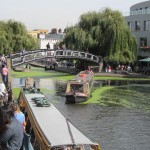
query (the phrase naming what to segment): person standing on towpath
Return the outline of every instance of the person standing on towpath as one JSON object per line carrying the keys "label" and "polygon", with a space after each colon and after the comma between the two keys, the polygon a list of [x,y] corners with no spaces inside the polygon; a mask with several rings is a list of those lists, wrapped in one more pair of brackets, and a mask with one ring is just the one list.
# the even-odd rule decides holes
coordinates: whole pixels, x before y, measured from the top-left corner
{"label": "person standing on towpath", "polygon": [[5,64],[4,67],[2,69],[2,79],[5,85],[7,84],[8,72],[9,72],[7,66]]}

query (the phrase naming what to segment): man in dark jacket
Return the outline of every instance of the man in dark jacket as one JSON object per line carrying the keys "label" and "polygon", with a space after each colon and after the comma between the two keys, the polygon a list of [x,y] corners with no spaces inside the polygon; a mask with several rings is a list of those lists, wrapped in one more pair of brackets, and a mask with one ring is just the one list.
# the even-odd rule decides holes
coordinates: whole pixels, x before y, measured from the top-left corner
{"label": "man in dark jacket", "polygon": [[14,117],[14,113],[12,109],[11,108],[7,106],[4,106],[0,108],[0,129],[1,127],[0,132],[0,144],[1,150],[19,150],[21,147],[23,139],[23,128],[21,123]]}

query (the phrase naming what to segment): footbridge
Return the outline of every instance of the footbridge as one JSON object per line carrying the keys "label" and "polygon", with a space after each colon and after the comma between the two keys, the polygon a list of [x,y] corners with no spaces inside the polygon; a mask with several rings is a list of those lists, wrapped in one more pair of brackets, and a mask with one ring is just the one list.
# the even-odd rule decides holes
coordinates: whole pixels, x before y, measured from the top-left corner
{"label": "footbridge", "polygon": [[40,50],[42,49],[38,50],[28,51],[23,55],[20,53],[11,54],[10,57],[11,61],[11,65],[12,69],[13,67],[28,63],[35,61],[42,60],[47,60],[49,58],[53,58],[57,59],[59,58],[72,59],[76,59],[85,60],[91,62],[96,63],[98,64],[101,60],[99,59],[101,58],[92,54],[78,51],[66,50],[50,50],[44,49]]}

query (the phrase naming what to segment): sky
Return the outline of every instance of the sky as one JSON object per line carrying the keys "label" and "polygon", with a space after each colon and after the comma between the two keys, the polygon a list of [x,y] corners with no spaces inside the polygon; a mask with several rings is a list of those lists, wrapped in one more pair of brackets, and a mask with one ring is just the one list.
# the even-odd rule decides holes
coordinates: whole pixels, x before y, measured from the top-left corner
{"label": "sky", "polygon": [[27,30],[42,29],[46,29],[50,31],[51,31],[52,28],[57,28],[57,29],[61,28],[63,31],[67,26],[71,26],[74,25],[78,22],[81,15],[90,11],[95,11],[97,12],[102,10],[106,8],[110,8],[113,10],[118,10],[122,12],[123,14],[128,13],[129,13],[130,9],[131,6],[137,3],[143,2],[145,0],[0,0],[0,20],[3,21],[7,21],[10,19],[21,22],[22,23],[26,26]]}

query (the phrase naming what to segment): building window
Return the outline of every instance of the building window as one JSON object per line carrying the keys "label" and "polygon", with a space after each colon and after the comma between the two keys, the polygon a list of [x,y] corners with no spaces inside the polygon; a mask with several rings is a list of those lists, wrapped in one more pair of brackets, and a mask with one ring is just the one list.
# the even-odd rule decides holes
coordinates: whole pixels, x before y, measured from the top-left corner
{"label": "building window", "polygon": [[145,7],[145,14],[150,14],[150,7]]}
{"label": "building window", "polygon": [[133,16],[134,15],[134,11],[130,11],[130,16]]}
{"label": "building window", "polygon": [[148,7],[145,7],[145,14],[148,14]]}
{"label": "building window", "polygon": [[144,21],[144,31],[150,31],[150,20],[146,21]]}
{"label": "building window", "polygon": [[131,22],[129,22],[127,23],[130,30],[131,31],[132,30],[132,26]]}
{"label": "building window", "polygon": [[140,13],[141,15],[144,14],[144,11],[141,7],[140,9]]}
{"label": "building window", "polygon": [[140,21],[136,21],[135,24],[135,31],[140,31]]}
{"label": "building window", "polygon": [[138,15],[149,14],[150,14],[150,7],[144,7],[146,8],[141,8],[130,11],[130,16]]}
{"label": "building window", "polygon": [[138,15],[139,14],[139,10],[137,9],[136,8],[135,15]]}
{"label": "building window", "polygon": [[140,40],[140,47],[147,47],[147,38],[145,37],[141,37]]}

